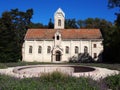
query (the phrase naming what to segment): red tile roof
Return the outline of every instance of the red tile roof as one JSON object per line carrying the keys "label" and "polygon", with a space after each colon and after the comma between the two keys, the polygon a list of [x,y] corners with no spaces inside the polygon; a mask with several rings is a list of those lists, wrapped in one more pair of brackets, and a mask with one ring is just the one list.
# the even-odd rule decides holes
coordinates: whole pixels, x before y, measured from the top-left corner
{"label": "red tile roof", "polygon": [[[102,37],[101,33],[99,29],[63,29],[58,31],[62,34],[61,35],[62,39],[102,39]],[[28,29],[27,34],[26,32],[25,40],[28,40],[33,39],[31,40],[36,39],[53,39],[54,36],[57,31],[57,29]]]}

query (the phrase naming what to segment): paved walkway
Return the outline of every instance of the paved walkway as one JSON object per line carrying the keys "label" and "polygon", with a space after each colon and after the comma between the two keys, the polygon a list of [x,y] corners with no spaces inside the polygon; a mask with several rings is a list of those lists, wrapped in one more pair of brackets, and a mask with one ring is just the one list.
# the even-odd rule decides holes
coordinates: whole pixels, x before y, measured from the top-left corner
{"label": "paved walkway", "polygon": [[112,70],[105,68],[94,67],[96,70],[92,72],[76,73],[75,73],[72,75],[77,77],[81,76],[86,77],[90,77],[95,80],[99,80],[105,78],[105,77],[113,75],[118,74],[120,73],[120,71],[114,70]]}
{"label": "paved walkway", "polygon": [[[95,80],[98,80],[102,78],[106,78],[105,77],[113,75],[118,74],[120,73],[120,71],[107,69],[106,68],[92,67],[96,69],[95,71],[89,72],[76,73],[72,73],[72,76],[79,77],[81,76],[86,77],[90,77]],[[33,76],[29,74],[28,76],[28,74],[24,74],[14,73],[13,71],[15,67],[9,67],[11,68],[4,69],[0,69],[0,74],[2,74],[11,76],[19,78],[25,78],[28,77],[26,78],[32,77],[33,77]],[[35,76],[38,77],[38,75]]]}

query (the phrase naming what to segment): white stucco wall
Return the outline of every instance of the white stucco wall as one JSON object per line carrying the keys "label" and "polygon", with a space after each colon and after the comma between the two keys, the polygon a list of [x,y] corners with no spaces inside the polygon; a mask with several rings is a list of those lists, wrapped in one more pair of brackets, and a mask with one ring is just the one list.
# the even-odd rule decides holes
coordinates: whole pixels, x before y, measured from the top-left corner
{"label": "white stucco wall", "polygon": [[[34,62],[32,61],[43,62],[51,62],[51,52],[49,55],[47,52],[47,46],[51,46],[49,47],[53,48],[53,43],[54,45],[53,41],[25,41],[24,44],[24,49],[23,49],[25,53],[24,53],[23,57],[24,55],[24,60],[22,61]],[[33,48],[33,52],[31,53],[29,53],[29,46],[32,46]],[[40,53],[38,53],[38,47],[41,46],[42,48],[42,52]]]}
{"label": "white stucco wall", "polygon": [[[92,46],[91,51],[92,55],[90,56],[94,57],[94,53],[98,54],[96,55],[99,56],[99,54],[103,52],[103,48],[102,41],[100,40],[92,40],[91,44]],[[96,48],[94,48],[94,44],[96,44]],[[98,58],[94,59],[97,60],[97,59]]]}
{"label": "white stucco wall", "polygon": [[[50,46],[51,48],[51,50],[53,49],[55,45],[54,46],[54,41],[50,40],[42,40],[40,41],[25,41],[23,47],[22,51],[23,55],[23,61],[31,62],[35,61],[40,62],[50,62],[52,61],[52,50],[51,52],[51,53],[48,54],[47,51],[47,47]],[[75,46],[78,46],[79,50],[79,53],[83,53],[84,51],[84,46],[87,46],[88,48],[88,53],[93,57],[94,57],[94,53],[97,53],[98,56],[100,52],[101,53],[102,50],[103,52],[102,40],[62,40],[61,43],[60,47],[62,51],[61,62],[68,61],[70,57],[75,56],[77,56],[77,54],[75,54]],[[38,47],[41,46],[42,48],[42,53],[39,54],[38,51]],[[69,48],[69,54],[66,54],[65,49],[67,45]],[[33,48],[33,52],[31,53],[29,53],[29,46],[32,46]],[[93,47],[94,44],[96,44],[96,48]],[[58,50],[60,49],[55,49]]]}

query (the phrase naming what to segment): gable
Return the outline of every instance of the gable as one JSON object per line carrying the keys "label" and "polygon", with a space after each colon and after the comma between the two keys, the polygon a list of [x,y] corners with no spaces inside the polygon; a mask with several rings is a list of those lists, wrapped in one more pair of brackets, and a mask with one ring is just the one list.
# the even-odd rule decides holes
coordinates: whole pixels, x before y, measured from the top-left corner
{"label": "gable", "polygon": [[63,12],[61,8],[60,8],[55,12],[54,16],[56,16],[56,14],[60,14],[64,16],[62,17],[65,17],[65,13]]}

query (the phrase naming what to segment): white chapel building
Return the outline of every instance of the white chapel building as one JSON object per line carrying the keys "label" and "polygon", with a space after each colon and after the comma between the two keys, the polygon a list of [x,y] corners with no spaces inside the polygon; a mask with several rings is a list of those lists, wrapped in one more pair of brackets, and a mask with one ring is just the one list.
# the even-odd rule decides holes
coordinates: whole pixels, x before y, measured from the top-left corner
{"label": "white chapel building", "polygon": [[68,62],[71,57],[75,56],[77,57],[79,53],[84,53],[86,49],[90,56],[92,56],[92,58],[97,58],[102,51],[103,51],[103,47],[102,42],[103,40],[102,35],[99,29],[65,29],[65,14],[60,8],[55,12],[54,17],[54,29],[28,29],[28,30],[25,36],[24,40],[25,40],[23,45],[22,52],[22,60],[28,62],[35,62],[33,61],[40,62]]}

